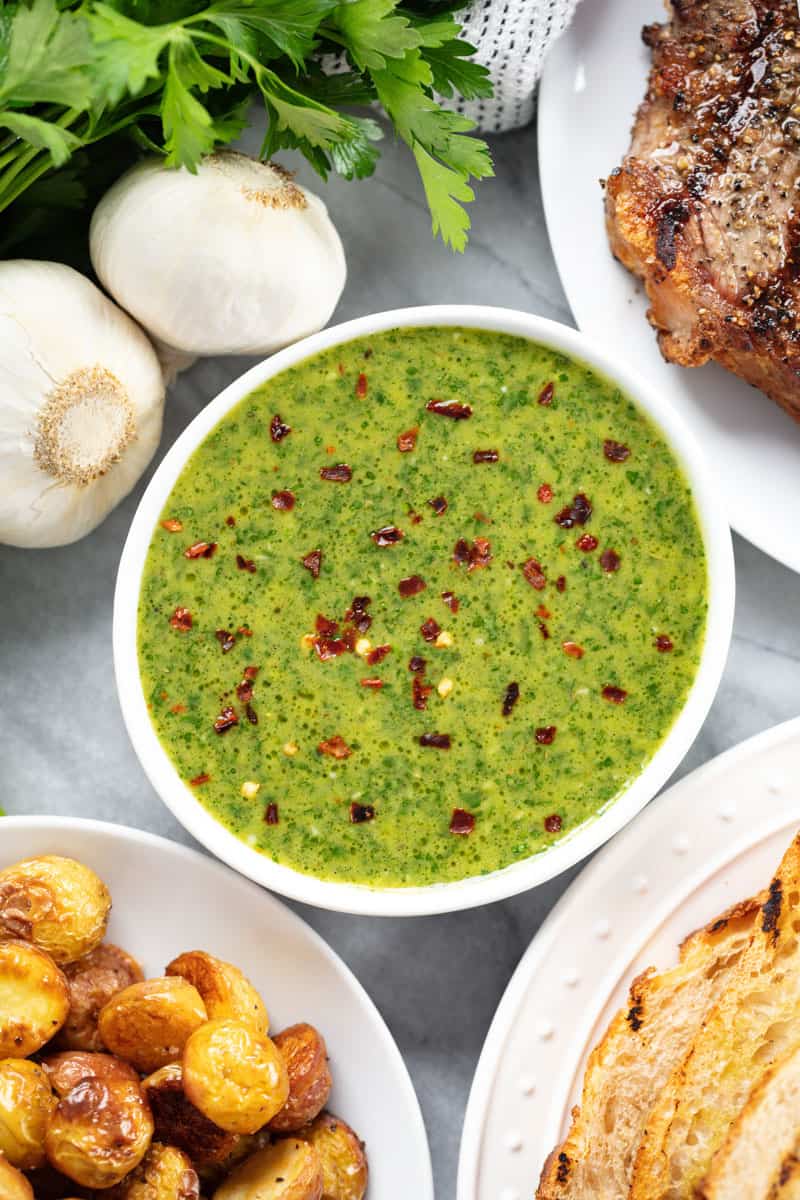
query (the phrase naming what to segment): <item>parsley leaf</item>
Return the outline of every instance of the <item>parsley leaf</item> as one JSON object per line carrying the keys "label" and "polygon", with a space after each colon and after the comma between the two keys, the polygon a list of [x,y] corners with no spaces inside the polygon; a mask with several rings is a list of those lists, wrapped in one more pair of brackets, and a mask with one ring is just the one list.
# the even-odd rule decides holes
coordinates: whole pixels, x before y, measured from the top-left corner
{"label": "parsley leaf", "polygon": [[362,70],[372,70],[385,68],[387,59],[403,58],[407,51],[414,49],[421,44],[420,35],[412,26],[408,17],[397,11],[396,0],[350,0],[339,5],[334,14],[332,24],[342,39],[355,65]]}
{"label": "parsley leaf", "polygon": [[10,101],[17,105],[51,102],[80,110],[89,106],[91,87],[88,66],[92,56],[86,21],[80,15],[61,11],[55,0],[34,0],[31,5],[22,4],[14,10],[13,19],[0,27],[0,62],[2,66],[0,77],[0,104]]}
{"label": "parsley leaf", "polygon": [[21,112],[9,110],[0,113],[0,126],[10,130],[31,146],[48,150],[55,165],[63,165],[69,158],[72,152],[81,144],[80,139],[69,131],[55,124]]}

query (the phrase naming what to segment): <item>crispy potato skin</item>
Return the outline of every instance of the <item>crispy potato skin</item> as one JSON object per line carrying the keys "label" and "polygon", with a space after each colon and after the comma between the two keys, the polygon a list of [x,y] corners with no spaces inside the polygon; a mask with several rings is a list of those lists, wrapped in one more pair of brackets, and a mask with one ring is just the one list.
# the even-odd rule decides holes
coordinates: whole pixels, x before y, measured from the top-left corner
{"label": "crispy potato skin", "polygon": [[294,1136],[308,1142],[317,1152],[322,1166],[323,1182],[322,1200],[363,1200],[368,1185],[368,1164],[364,1145],[349,1126],[329,1112],[323,1112],[312,1124]]}
{"label": "crispy potato skin", "polygon": [[214,1193],[214,1200],[321,1200],[323,1184],[322,1170],[316,1151],[308,1144],[292,1137],[277,1142],[246,1159],[222,1184]]}
{"label": "crispy potato skin", "polygon": [[26,1057],[40,1049],[64,1025],[69,1009],[69,989],[64,975],[48,955],[30,943],[19,940],[0,941],[0,1057]]}
{"label": "crispy potato skin", "polygon": [[44,1142],[46,1129],[55,1101],[47,1076],[39,1065],[24,1059],[9,1058],[0,1061],[0,1151],[12,1165],[22,1170],[32,1170],[45,1162]]}
{"label": "crispy potato skin", "polygon": [[111,905],[109,890],[92,870],[72,859],[49,855],[25,860],[0,871],[0,938],[17,938],[32,942],[60,964],[72,962],[91,952],[103,939]]}
{"label": "crispy potato skin", "polygon": [[59,1171],[83,1187],[105,1189],[122,1181],[144,1158],[153,1136],[153,1119],[135,1071],[128,1065],[109,1055],[78,1052],[68,1052],[47,1058],[43,1063],[54,1089],[60,1097],[49,1123],[45,1141],[47,1159]]}
{"label": "crispy potato skin", "polygon": [[250,1024],[235,1020],[215,1020],[208,1022],[193,1033],[186,1044],[182,1060],[184,1089],[191,1102],[221,1128],[238,1133],[255,1133],[270,1121],[285,1104],[289,1093],[289,1078],[284,1060],[272,1041]]}
{"label": "crispy potato skin", "polygon": [[265,1035],[269,1030],[269,1018],[261,997],[247,978],[237,967],[202,951],[196,950],[181,954],[168,965],[165,972],[166,976],[179,976],[185,979],[197,989],[205,1004],[209,1019],[237,1019],[249,1021]]}
{"label": "crispy potato skin", "polygon": [[19,1171],[0,1154],[0,1199],[5,1200],[34,1200],[34,1194],[30,1184],[23,1174]]}
{"label": "crispy potato skin", "polygon": [[276,1132],[289,1133],[296,1131],[316,1118],[327,1103],[332,1084],[325,1041],[321,1034],[312,1026],[306,1023],[298,1023],[275,1035],[274,1042],[285,1061],[289,1078],[289,1096],[285,1105],[270,1123],[270,1129]]}
{"label": "crispy potato skin", "polygon": [[133,984],[116,994],[101,1010],[98,1024],[99,1036],[109,1050],[134,1066],[145,1075],[180,1059],[187,1038],[207,1020],[206,1010],[198,991],[184,979],[176,977],[155,979]]}
{"label": "crispy potato skin", "polygon": [[57,1047],[67,1050],[101,1052],[106,1048],[99,1034],[98,1021],[100,1011],[116,994],[132,984],[143,981],[143,974],[138,962],[120,948],[110,943],[103,943],[86,956],[63,967],[69,987],[70,1005],[68,1017],[57,1037]]}
{"label": "crispy potato skin", "polygon": [[172,1064],[162,1068],[149,1076],[141,1083],[153,1115],[156,1139],[174,1146],[185,1152],[200,1170],[226,1163],[234,1156],[243,1139],[240,1135],[223,1130],[197,1109],[184,1093],[181,1064]]}
{"label": "crispy potato skin", "polygon": [[186,1154],[174,1147],[154,1142],[141,1163],[124,1181],[105,1193],[111,1200],[199,1200],[200,1190],[199,1178]]}

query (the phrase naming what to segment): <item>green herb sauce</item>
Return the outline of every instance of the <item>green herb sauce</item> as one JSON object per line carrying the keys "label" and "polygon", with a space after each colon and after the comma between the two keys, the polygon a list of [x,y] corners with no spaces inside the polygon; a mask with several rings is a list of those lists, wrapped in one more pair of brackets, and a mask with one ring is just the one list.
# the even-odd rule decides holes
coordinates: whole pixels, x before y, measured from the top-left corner
{"label": "green herb sauce", "polygon": [[[161,516],[182,530],[155,529],[145,570],[139,610],[140,665],[154,726],[180,774],[200,800],[226,827],[278,862],[323,878],[381,885],[421,885],[489,872],[539,852],[614,801],[646,764],[672,725],[696,673],[706,625],[707,571],[702,538],[688,482],[660,433],[619,389],[584,365],[521,338],[463,329],[400,329],[349,343],[304,361],[253,392],[224,418],[187,463]],[[323,660],[317,615],[339,624],[329,641],[392,647],[374,666],[356,648]],[[426,408],[431,399],[467,404],[472,416],[458,420]],[[369,597],[367,632],[344,619],[355,597]],[[488,538],[489,565],[454,561],[471,549]],[[389,525],[403,531],[402,540],[381,547],[370,534]],[[352,468],[349,483],[324,480],[319,470],[342,464]],[[471,833],[450,832],[456,808],[475,818]],[[449,646],[425,640],[420,627],[431,617],[439,628]],[[197,541],[218,544],[209,557],[186,558],[184,551]],[[425,589],[403,598],[398,581],[416,575]],[[450,735],[449,750],[419,744],[430,733]],[[318,578],[300,561],[317,549],[323,554]],[[239,722],[218,734],[214,724],[229,707]],[[430,689],[420,710],[412,702],[413,679]],[[401,453],[397,436],[417,428],[415,448]],[[338,758],[317,748],[335,738],[350,756]],[[292,431],[275,442],[269,430],[275,415]],[[190,611],[191,629],[173,628],[176,608]],[[566,527],[570,507],[586,519],[584,495],[592,510],[585,522]],[[249,702],[243,684],[247,665],[258,667]],[[273,497],[291,491],[294,507],[275,508]],[[412,655],[425,658],[424,675],[408,670]],[[474,462],[475,451],[497,451],[497,461]],[[448,502],[440,516],[428,502],[440,496]],[[261,785],[251,799],[241,793],[247,781]],[[456,613],[441,599],[444,591],[458,598]],[[277,824],[265,820],[268,805],[277,806]]]}

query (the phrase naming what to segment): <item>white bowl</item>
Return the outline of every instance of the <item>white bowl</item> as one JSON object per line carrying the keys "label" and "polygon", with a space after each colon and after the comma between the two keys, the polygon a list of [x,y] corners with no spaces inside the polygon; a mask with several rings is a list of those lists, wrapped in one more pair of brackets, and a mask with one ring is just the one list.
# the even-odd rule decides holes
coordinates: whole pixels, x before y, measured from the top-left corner
{"label": "white bowl", "polygon": [[[361,914],[407,916],[460,910],[504,898],[545,882],[584,858],[629,822],[658,791],[683,758],[702,725],[720,682],[731,636],[735,590],[733,559],[729,528],[711,471],[687,426],[662,397],[618,360],[612,348],[602,349],[571,328],[529,314],[495,307],[446,305],[404,309],[360,318],[318,333],[260,363],[229,386],[195,418],[166,455],[145,492],[132,523],[120,563],[115,596],[113,637],[116,678],[124,719],[135,750],[153,786],[177,818],[195,838],[237,870],[284,895],[328,909]],[[140,679],[137,655],[137,610],[141,579],[152,534],[166,501],[189,456],[226,413],[254,389],[289,366],[337,344],[399,326],[466,326],[530,338],[583,361],[613,380],[655,421],[680,461],[693,490],[707,553],[709,580],[707,632],[697,676],[682,709],[667,736],[638,777],[603,813],[588,820],[546,851],[489,874],[425,887],[381,888],[324,880],[303,874],[263,856],[221,825],[202,805],[175,770],[151,723]]]}
{"label": "white bowl", "polygon": [[108,936],[137,957],[148,975],[160,975],[168,962],[183,950],[201,948],[238,965],[263,994],[274,1030],[302,1020],[316,1025],[326,1038],[334,1083],[329,1106],[366,1141],[370,1170],[369,1196],[374,1200],[434,1200],[434,1191],[427,1139],[416,1095],[399,1051],[377,1009],[347,967],[316,933],[280,902],[206,856],[156,836],[120,826],[89,820],[43,817],[0,817],[0,868],[37,854],[61,854],[81,860],[94,869],[108,885],[114,902]]}

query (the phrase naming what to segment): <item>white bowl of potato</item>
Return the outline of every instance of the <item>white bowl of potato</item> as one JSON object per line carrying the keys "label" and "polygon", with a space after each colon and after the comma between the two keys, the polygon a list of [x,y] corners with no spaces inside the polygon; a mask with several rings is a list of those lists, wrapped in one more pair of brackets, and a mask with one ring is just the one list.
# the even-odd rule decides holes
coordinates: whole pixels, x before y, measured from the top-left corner
{"label": "white bowl of potato", "polygon": [[197,852],[137,831],[90,820],[5,817],[0,824],[0,1198],[10,1200],[106,1193],[118,1200],[197,1200],[200,1195],[228,1200],[433,1200],[429,1149],[415,1093],[396,1045],[374,1006],[347,968],[305,924],[271,896]]}

